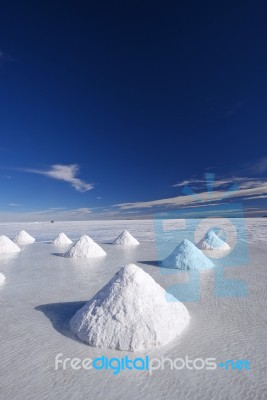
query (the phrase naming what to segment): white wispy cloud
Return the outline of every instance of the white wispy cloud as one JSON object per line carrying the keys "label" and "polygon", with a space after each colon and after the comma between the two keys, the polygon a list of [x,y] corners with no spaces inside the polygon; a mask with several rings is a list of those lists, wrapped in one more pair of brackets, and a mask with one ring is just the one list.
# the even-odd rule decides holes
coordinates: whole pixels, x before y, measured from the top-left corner
{"label": "white wispy cloud", "polygon": [[8,206],[15,207],[21,206],[19,205],[21,204],[14,203],[9,203]]}
{"label": "white wispy cloud", "polygon": [[92,183],[88,183],[77,177],[77,173],[78,175],[80,169],[77,164],[66,165],[60,164],[56,164],[51,166],[48,170],[32,169],[23,169],[24,172],[39,174],[58,180],[60,180],[68,183],[77,191],[81,192],[85,192],[90,190],[94,188],[94,186]]}
{"label": "white wispy cloud", "polygon": [[[241,181],[242,185],[253,186],[255,185],[256,180],[255,178],[240,176],[236,176],[234,177],[230,177],[217,179],[212,182],[212,184],[214,188],[219,187],[221,187],[229,185],[229,186],[235,183],[239,184]],[[180,187],[189,186],[193,188],[200,188],[207,187],[207,181],[208,180],[204,179],[191,178],[191,179],[181,181],[172,185],[173,188]]]}
{"label": "white wispy cloud", "polygon": [[175,187],[182,187],[186,185],[190,184],[194,182],[195,183],[201,183],[205,182],[205,180],[199,179],[191,179],[189,180],[184,180],[179,182],[172,185],[170,186]]}
{"label": "white wispy cloud", "polygon": [[247,198],[247,200],[262,199],[263,199],[267,198],[267,194],[262,194],[264,195],[258,195]]}
{"label": "white wispy cloud", "polygon": [[[172,208],[178,206],[180,207],[193,205],[204,206],[209,202],[217,202],[226,198],[230,199],[249,200],[261,198],[267,194],[267,180],[256,179],[241,177],[237,177],[233,179],[226,179],[220,180],[214,183],[214,190],[210,193],[205,190],[197,193],[197,196],[181,195],[174,197],[142,202],[137,202],[116,204],[114,207],[118,208],[121,210],[144,209],[150,209],[156,207]],[[228,182],[230,186],[238,181],[238,185],[236,189],[227,191],[226,185]],[[192,180],[191,183],[195,183]],[[220,188],[221,185],[224,188]],[[197,180],[198,184],[199,180]]]}

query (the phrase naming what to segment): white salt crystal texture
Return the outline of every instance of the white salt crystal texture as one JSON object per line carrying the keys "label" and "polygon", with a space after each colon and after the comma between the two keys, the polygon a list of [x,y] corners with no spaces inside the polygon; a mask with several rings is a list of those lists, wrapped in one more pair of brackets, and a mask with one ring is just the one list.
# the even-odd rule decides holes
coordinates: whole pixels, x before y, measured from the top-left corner
{"label": "white salt crystal texture", "polygon": [[126,230],[124,230],[113,242],[112,244],[116,245],[120,245],[126,247],[131,247],[138,246],[140,243]]}
{"label": "white salt crystal texture", "polygon": [[69,239],[67,235],[64,233],[60,233],[52,242],[52,244],[59,246],[64,246],[69,245],[73,243],[71,239]]}
{"label": "white salt crystal texture", "polygon": [[22,245],[30,244],[35,242],[35,238],[34,238],[30,235],[24,230],[22,230],[15,236],[13,240],[15,244]]}
{"label": "white salt crystal texture", "polygon": [[121,268],[105,286],[74,315],[70,322],[71,329],[80,340],[92,346],[129,351],[139,351],[145,349],[153,348],[167,344],[181,334],[188,324],[190,319],[189,313],[184,305],[166,292],[153,278],[139,267],[134,264],[130,264]]}
{"label": "white salt crystal texture", "polygon": [[80,238],[71,248],[69,251],[64,254],[65,257],[70,258],[85,258],[83,259],[97,258],[101,257],[106,256],[106,252],[96,243],[89,236],[85,235],[84,235],[80,237]]}
{"label": "white salt crystal texture", "polygon": [[20,248],[10,239],[7,236],[3,235],[1,236],[0,237],[0,254],[9,254],[16,253],[20,251]]}
{"label": "white salt crystal texture", "polygon": [[212,261],[199,249],[191,242],[189,240],[185,239],[175,248],[169,256],[164,259],[161,265],[168,268],[174,268],[182,270],[191,270],[211,268],[214,266]]}

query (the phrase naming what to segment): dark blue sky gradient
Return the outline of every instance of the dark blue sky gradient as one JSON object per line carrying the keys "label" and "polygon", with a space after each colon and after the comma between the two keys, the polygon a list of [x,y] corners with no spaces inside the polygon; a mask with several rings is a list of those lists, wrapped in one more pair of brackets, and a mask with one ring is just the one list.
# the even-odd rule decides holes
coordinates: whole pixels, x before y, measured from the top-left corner
{"label": "dark blue sky gradient", "polygon": [[[27,2],[17,1],[3,2],[0,8],[0,105],[1,139],[0,148],[1,210],[7,210],[9,203],[19,203],[23,209],[105,207],[119,203],[151,200],[178,196],[182,190],[170,186],[194,176],[201,177],[207,170],[216,172],[218,177],[242,175],[245,167],[256,163],[266,155],[267,54],[266,1],[203,1],[166,2],[144,1],[100,1],[75,2],[61,1]],[[67,183],[19,170],[26,168],[45,170],[54,164],[78,164],[80,168],[79,178],[95,184],[95,189],[83,193],[77,192]],[[253,174],[264,178],[266,170]],[[256,204],[264,205],[263,199]]]}

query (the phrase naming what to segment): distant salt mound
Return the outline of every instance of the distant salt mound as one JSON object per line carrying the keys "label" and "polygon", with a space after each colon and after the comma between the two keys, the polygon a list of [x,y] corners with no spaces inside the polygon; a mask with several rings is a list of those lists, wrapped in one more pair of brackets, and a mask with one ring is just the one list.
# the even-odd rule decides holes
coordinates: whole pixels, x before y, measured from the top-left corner
{"label": "distant salt mound", "polygon": [[52,242],[52,244],[59,246],[64,246],[69,245],[73,243],[71,239],[69,239],[65,233],[60,233]]}
{"label": "distant salt mound", "polygon": [[96,243],[88,236],[84,235],[80,237],[80,238],[71,248],[64,256],[70,258],[84,258],[86,259],[102,257],[106,255],[106,252]]}
{"label": "distant salt mound", "polygon": [[1,284],[5,281],[5,277],[1,272],[0,274],[0,284]]}
{"label": "distant salt mound", "polygon": [[26,231],[22,230],[14,237],[13,241],[18,244],[20,245],[24,245],[33,243],[35,242],[35,238],[34,238],[27,233]]}
{"label": "distant salt mound", "polygon": [[70,322],[70,328],[80,340],[92,346],[128,351],[136,351],[160,346],[166,344],[181,334],[189,322],[190,316],[185,306],[172,296],[168,294],[168,302],[165,290],[153,280],[151,276],[134,264],[130,264],[121,268],[107,284],[73,316]]}
{"label": "distant salt mound", "polygon": [[20,251],[20,248],[7,237],[8,236],[3,235],[1,236],[0,237],[0,254],[10,254],[15,253]]}
{"label": "distant salt mound", "polygon": [[182,270],[186,270],[205,269],[213,267],[213,262],[204,255],[193,243],[186,239],[178,245],[168,257],[163,260],[162,265],[163,267],[172,268],[176,268]]}
{"label": "distant salt mound", "polygon": [[127,247],[131,247],[136,246],[140,244],[127,230],[124,230],[113,242],[112,244],[117,245],[119,245]]}
{"label": "distant salt mound", "polygon": [[205,250],[225,251],[229,251],[231,247],[218,236],[216,234],[214,231],[209,231],[205,236],[198,244],[198,247]]}

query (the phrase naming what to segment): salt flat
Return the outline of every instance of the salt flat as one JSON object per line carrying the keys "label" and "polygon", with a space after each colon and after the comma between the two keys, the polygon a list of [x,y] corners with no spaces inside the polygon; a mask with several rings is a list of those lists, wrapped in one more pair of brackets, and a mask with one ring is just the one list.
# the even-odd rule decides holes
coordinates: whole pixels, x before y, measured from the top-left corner
{"label": "salt flat", "polygon": [[[90,347],[78,341],[70,332],[68,322],[75,312],[79,308],[109,281],[120,266],[133,262],[150,274],[164,288],[186,280],[186,273],[173,272],[164,275],[155,262],[158,258],[154,221],[110,221],[0,224],[0,234],[12,237],[24,228],[37,241],[23,248],[18,254],[0,257],[0,271],[7,278],[0,288],[0,396],[0,400],[105,399],[169,399],[263,400],[267,398],[266,372],[267,344],[266,333],[267,323],[267,275],[266,270],[267,248],[267,219],[246,219],[246,239],[249,251],[249,261],[247,266],[232,267],[226,270],[226,277],[246,282],[249,296],[232,298],[214,296],[214,269],[201,271],[201,296],[198,302],[184,302],[192,318],[187,329],[178,339],[159,349],[142,353],[130,353]],[[220,368],[213,370],[171,370],[167,368],[155,371],[151,376],[147,371],[122,371],[115,376],[112,371],[80,370],[55,370],[55,356],[60,352],[66,357],[92,358],[104,355],[108,357],[141,356],[180,358],[214,357],[218,361],[246,359],[250,361],[251,370],[227,370]],[[76,240],[83,234],[90,235],[106,252],[108,256],[94,261],[63,258],[59,254],[64,252],[49,243],[62,231],[72,240]],[[125,249],[120,246],[111,245],[112,241],[126,228],[140,242],[140,246]],[[190,221],[187,221],[187,228],[184,232],[185,238],[190,230]]]}

